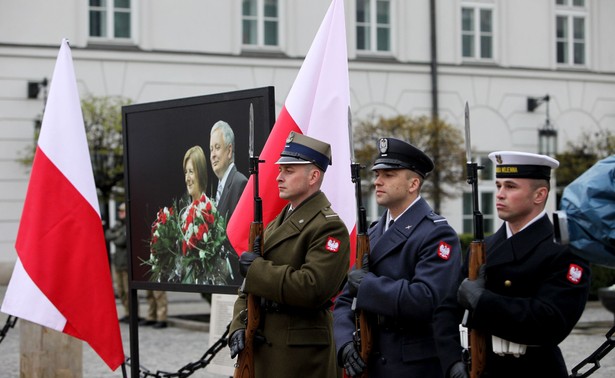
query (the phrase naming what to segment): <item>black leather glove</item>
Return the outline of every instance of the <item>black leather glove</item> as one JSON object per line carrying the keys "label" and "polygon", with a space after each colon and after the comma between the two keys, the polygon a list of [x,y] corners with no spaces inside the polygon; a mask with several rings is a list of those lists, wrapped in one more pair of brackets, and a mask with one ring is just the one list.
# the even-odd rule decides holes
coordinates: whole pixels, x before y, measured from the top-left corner
{"label": "black leather glove", "polygon": [[353,342],[349,342],[343,346],[341,353],[343,367],[346,371],[348,375],[352,377],[360,375],[366,367],[365,363],[360,356]]}
{"label": "black leather glove", "polygon": [[365,253],[362,260],[362,267],[359,269],[355,269],[351,270],[348,274],[348,284],[349,294],[353,297],[357,297],[358,289],[363,278],[369,271],[369,256]]}
{"label": "black leather glove", "polygon": [[251,252],[245,251],[241,254],[239,261],[239,266],[240,274],[246,278],[247,272],[253,261],[257,258],[261,256],[261,236],[257,235],[253,242],[253,248]]}
{"label": "black leather glove", "polygon": [[244,277],[246,277],[248,270],[255,259],[260,258],[260,254],[252,252],[246,251],[244,251],[241,255],[239,259],[239,268],[240,274]]}
{"label": "black leather glove", "polygon": [[229,346],[230,350],[231,358],[233,358],[239,354],[243,350],[245,346],[245,329],[237,329],[231,336],[229,342]]}
{"label": "black leather glove", "polygon": [[256,253],[260,255],[261,255],[261,235],[259,234],[258,236],[257,234],[253,242],[253,247],[252,252]]}
{"label": "black leather glove", "polygon": [[485,290],[485,265],[483,264],[479,269],[479,274],[476,280],[472,281],[467,278],[463,280],[458,290],[457,297],[459,305],[460,304],[465,308],[469,310],[475,309],[480,297]]}
{"label": "black leather glove", "polygon": [[469,376],[467,371],[466,366],[462,361],[457,361],[459,362],[454,363],[450,369],[449,372],[448,377],[451,378],[468,378]]}

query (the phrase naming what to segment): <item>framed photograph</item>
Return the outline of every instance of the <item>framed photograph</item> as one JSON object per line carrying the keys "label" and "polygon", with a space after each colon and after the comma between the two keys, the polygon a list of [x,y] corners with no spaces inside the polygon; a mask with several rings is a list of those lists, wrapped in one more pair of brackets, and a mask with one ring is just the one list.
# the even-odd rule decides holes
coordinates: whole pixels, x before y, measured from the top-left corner
{"label": "framed photograph", "polygon": [[229,243],[226,233],[226,226],[249,178],[249,125],[253,114],[255,154],[259,154],[273,126],[275,119],[274,87],[265,87],[196,97],[124,106],[122,110],[123,124],[128,242],[130,286],[135,289],[235,294],[242,280],[238,271],[238,256]]}

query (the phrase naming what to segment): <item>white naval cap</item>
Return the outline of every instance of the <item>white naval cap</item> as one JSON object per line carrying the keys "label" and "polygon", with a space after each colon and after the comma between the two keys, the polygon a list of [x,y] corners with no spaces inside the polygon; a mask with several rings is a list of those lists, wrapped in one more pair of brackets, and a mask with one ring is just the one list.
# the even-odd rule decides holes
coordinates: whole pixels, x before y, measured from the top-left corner
{"label": "white naval cap", "polygon": [[523,152],[509,151],[497,151],[489,154],[489,158],[496,164],[496,178],[521,178],[544,179],[549,180],[551,171],[559,166],[559,162],[551,157],[544,155]]}

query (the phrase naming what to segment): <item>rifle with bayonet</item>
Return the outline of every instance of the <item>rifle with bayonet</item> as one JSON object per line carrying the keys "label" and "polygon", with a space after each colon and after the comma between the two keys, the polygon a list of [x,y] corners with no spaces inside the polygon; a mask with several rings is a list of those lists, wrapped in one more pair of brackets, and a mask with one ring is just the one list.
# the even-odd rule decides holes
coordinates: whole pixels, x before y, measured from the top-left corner
{"label": "rifle with bayonet", "polygon": [[[367,223],[366,210],[362,203],[361,180],[360,172],[363,167],[359,163],[355,162],[352,127],[350,110],[349,108],[348,113],[349,141],[350,141],[351,161],[351,177],[355,187],[355,193],[357,208],[357,226],[356,249],[356,259],[355,264],[357,270],[363,268],[363,259],[369,256],[370,250],[369,238],[367,234]],[[353,299],[352,308],[355,312],[355,341],[360,354],[361,359],[367,364],[369,355],[372,348],[372,338],[371,327],[369,323],[367,313],[362,310],[356,310],[356,297]],[[368,368],[366,368],[359,377],[368,377]]]}
{"label": "rifle with bayonet", "polygon": [[[257,329],[260,322],[260,298],[252,294],[248,294],[247,297],[245,343],[244,349],[238,353],[236,366],[233,378],[252,378],[255,376],[254,367],[254,341]],[[258,172],[259,163],[264,162],[254,155],[254,126],[253,105],[250,103],[249,138],[250,174],[253,179],[254,207],[254,214],[253,221],[250,226],[249,245],[249,250],[253,252],[255,239],[259,236],[261,250],[258,252],[262,255],[263,226],[262,209],[262,200],[259,195]]]}
{"label": "rifle with bayonet", "polygon": [[[474,236],[470,246],[468,266],[469,270],[468,279],[475,280],[478,278],[480,266],[486,263],[486,252],[484,239],[483,216],[479,209],[478,194],[478,169],[485,168],[472,161],[470,133],[469,110],[468,105],[466,101],[465,110],[465,130],[467,167],[467,181],[472,187],[473,224]],[[484,332],[472,328],[469,332],[470,368],[470,378],[480,378],[485,369],[487,352],[486,347],[486,336]],[[464,316],[463,325],[466,326],[469,313],[466,309]]]}

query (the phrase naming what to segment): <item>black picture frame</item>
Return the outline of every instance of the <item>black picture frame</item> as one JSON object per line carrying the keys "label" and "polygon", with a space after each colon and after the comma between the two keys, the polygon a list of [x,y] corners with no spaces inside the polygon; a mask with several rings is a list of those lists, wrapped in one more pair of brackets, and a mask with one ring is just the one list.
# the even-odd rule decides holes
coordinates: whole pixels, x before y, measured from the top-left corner
{"label": "black picture frame", "polygon": [[200,145],[207,159],[207,177],[206,194],[210,199],[215,197],[218,180],[211,167],[209,142],[211,127],[219,120],[225,120],[234,131],[236,149],[234,160],[237,170],[249,178],[249,121],[250,105],[253,105],[255,154],[259,154],[275,122],[274,87],[264,87],[202,96],[123,106],[122,113],[124,148],[124,164],[127,216],[127,247],[129,255],[129,280],[131,289],[231,294],[235,294],[241,282],[238,272],[233,268],[232,278],[223,283],[182,282],[177,276],[172,279],[159,274],[158,280],[152,281],[152,266],[146,262],[151,261],[150,244],[153,238],[153,229],[159,210],[175,205],[177,213],[183,207],[178,203],[189,204],[184,176],[183,165],[184,154],[191,146]]}

